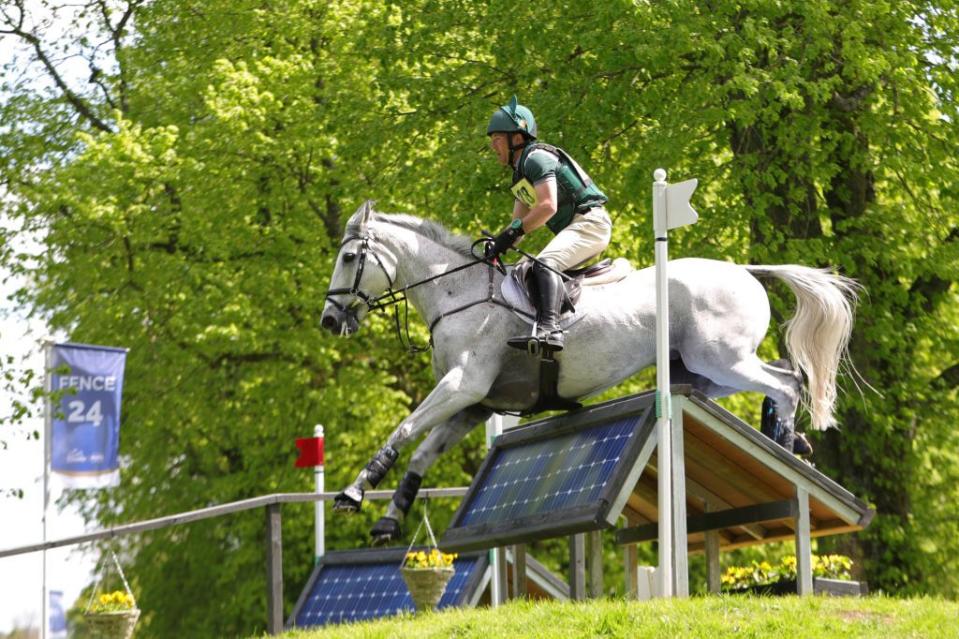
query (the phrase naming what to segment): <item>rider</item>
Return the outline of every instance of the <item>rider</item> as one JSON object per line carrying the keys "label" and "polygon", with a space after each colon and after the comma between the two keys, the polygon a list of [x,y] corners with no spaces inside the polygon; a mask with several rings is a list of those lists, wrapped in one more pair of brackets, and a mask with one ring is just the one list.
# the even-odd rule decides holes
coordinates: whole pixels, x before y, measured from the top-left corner
{"label": "rider", "polygon": [[[487,245],[486,256],[492,259],[504,253],[522,236],[546,225],[556,235],[537,256],[538,261],[533,267],[538,315],[536,337],[545,350],[558,351],[563,349],[564,337],[559,322],[564,295],[563,280],[558,273],[585,263],[600,254],[608,246],[611,235],[611,220],[604,207],[608,199],[583,170],[564,150],[537,141],[537,125],[530,109],[518,103],[514,95],[509,104],[494,111],[487,128],[491,148],[501,165],[513,168],[512,190],[515,197],[511,223]],[[510,339],[508,345],[526,350],[528,337]]]}

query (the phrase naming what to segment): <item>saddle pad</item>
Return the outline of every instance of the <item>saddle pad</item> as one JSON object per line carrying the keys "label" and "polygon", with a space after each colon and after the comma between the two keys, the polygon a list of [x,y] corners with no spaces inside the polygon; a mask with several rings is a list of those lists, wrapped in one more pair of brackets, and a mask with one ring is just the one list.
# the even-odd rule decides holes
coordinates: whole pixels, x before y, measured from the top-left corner
{"label": "saddle pad", "polygon": [[[509,271],[501,286],[501,292],[505,301],[514,307],[534,317],[536,313],[535,307],[528,296],[526,287],[520,284],[518,278],[524,276],[527,269],[521,267],[528,266],[527,261],[520,263],[519,267],[513,266]],[[622,257],[614,259],[609,269],[595,276],[579,279],[580,286],[596,286],[613,283],[620,281],[636,270],[629,261]],[[564,312],[560,319],[561,328],[565,330],[581,319],[587,314],[586,310],[579,309],[575,312]],[[514,311],[515,315],[529,324],[533,323],[530,318]]]}

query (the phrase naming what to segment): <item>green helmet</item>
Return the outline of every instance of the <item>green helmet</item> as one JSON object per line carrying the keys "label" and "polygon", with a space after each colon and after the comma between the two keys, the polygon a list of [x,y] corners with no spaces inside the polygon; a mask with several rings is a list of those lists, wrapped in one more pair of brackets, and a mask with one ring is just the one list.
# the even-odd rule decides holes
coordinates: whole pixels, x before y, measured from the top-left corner
{"label": "green helmet", "polygon": [[522,133],[527,139],[537,139],[537,127],[534,116],[530,109],[518,103],[515,94],[511,99],[509,104],[498,109],[492,115],[487,128],[487,136],[499,132],[510,133],[517,132]]}

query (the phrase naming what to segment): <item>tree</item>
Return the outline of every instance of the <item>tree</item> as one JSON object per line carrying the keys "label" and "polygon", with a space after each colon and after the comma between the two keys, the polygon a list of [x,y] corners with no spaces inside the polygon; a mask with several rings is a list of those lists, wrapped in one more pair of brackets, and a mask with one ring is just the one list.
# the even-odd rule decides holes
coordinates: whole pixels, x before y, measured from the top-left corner
{"label": "tree", "polygon": [[[310,477],[292,470],[293,438],[327,425],[328,486],[343,486],[431,385],[427,356],[399,357],[386,319],[376,317],[351,341],[323,334],[317,324],[343,220],[366,196],[379,199],[378,208],[434,217],[465,234],[502,225],[508,212],[507,177],[486,154],[483,132],[488,115],[515,91],[538,115],[542,137],[571,151],[612,198],[615,251],[644,266],[652,254],[647,202],[653,168],[699,177],[701,222],[675,238],[673,252],[755,262],[797,262],[838,268],[866,286],[851,350],[863,379],[883,393],[846,394],[840,409],[843,431],[819,435],[817,464],[878,507],[878,519],[852,546],[872,583],[892,592],[956,592],[956,380],[957,335],[954,90],[955,11],[944,3],[808,2],[799,7],[756,2],[612,2],[592,7],[423,0],[402,3],[353,0],[273,3],[163,0],[114,4],[96,0],[77,9],[77,31],[96,34],[66,43],[91,62],[89,82],[70,80],[18,1],[3,3],[6,37],[26,44],[34,65],[53,79],[39,88],[7,73],[0,139],[7,215],[45,240],[31,258],[5,253],[4,264],[32,278],[17,300],[78,340],[129,346],[123,433],[124,487],[98,493],[85,514],[107,526],[272,492],[308,489]],[[253,513],[130,538],[122,549],[139,598],[155,612],[143,621],[144,636],[241,634],[262,626],[262,514]],[[426,485],[464,485],[482,460],[480,432],[430,470]],[[310,511],[284,509],[286,557],[309,557]],[[336,518],[328,529],[331,547],[361,547],[378,507],[355,519]],[[291,598],[305,581],[309,562],[287,563],[285,573]],[[760,397],[726,399],[726,405],[755,419]],[[783,290],[775,294],[777,319],[786,318],[793,303]],[[762,349],[775,359],[781,337],[777,332]],[[430,508],[440,527],[451,512],[448,506]],[[414,322],[414,335],[425,342],[425,328]]]}

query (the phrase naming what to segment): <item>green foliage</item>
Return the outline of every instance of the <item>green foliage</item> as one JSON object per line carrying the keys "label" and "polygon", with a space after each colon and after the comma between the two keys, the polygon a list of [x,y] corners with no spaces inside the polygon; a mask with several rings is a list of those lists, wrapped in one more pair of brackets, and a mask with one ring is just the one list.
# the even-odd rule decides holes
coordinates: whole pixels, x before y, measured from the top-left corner
{"label": "green foliage", "polygon": [[[60,44],[83,55],[92,49],[71,36],[92,31],[89,42],[104,42],[93,81],[31,86],[27,77],[7,73],[0,113],[0,157],[5,215],[44,240],[34,255],[0,250],[5,268],[30,280],[16,301],[78,341],[130,346],[124,403],[123,488],[78,495],[87,516],[107,526],[274,492],[310,490],[312,474],[293,469],[293,439],[326,425],[328,487],[340,488],[356,474],[396,424],[432,387],[428,355],[402,355],[384,317],[370,318],[359,335],[344,341],[321,332],[317,324],[344,219],[363,198],[378,199],[378,209],[423,215],[469,235],[500,226],[509,215],[508,176],[491,158],[483,131],[490,113],[514,92],[535,110],[543,139],[568,149],[611,197],[614,252],[648,266],[652,253],[648,200],[652,169],[665,165],[674,180],[697,176],[700,223],[673,236],[671,253],[752,262],[796,262],[837,268],[866,286],[851,348],[864,392],[856,393],[852,375],[838,411],[842,431],[816,434],[817,465],[879,510],[868,532],[819,547],[855,556],[871,586],[889,592],[959,594],[959,401],[959,331],[955,68],[957,12],[949,2],[689,2],[519,5],[507,2],[324,0],[270,2],[161,0],[83,16]],[[263,627],[263,514],[249,513],[131,537],[123,542],[143,614],[141,636],[236,636]],[[287,606],[307,579],[312,540],[310,507],[289,505],[283,510]],[[484,457],[478,431],[431,469],[424,486],[466,485]],[[359,518],[329,517],[328,547],[361,547],[382,505],[370,504]],[[722,402],[755,423],[761,397],[747,393]],[[562,542],[543,542],[537,550],[554,570],[565,570]],[[772,288],[776,324],[790,317],[793,302],[784,290]],[[452,515],[453,502],[430,503],[430,519],[441,530]],[[596,400],[650,387],[649,372]],[[777,328],[760,350],[770,360],[779,356],[782,335]],[[426,341],[425,327],[414,322],[414,339]]]}

